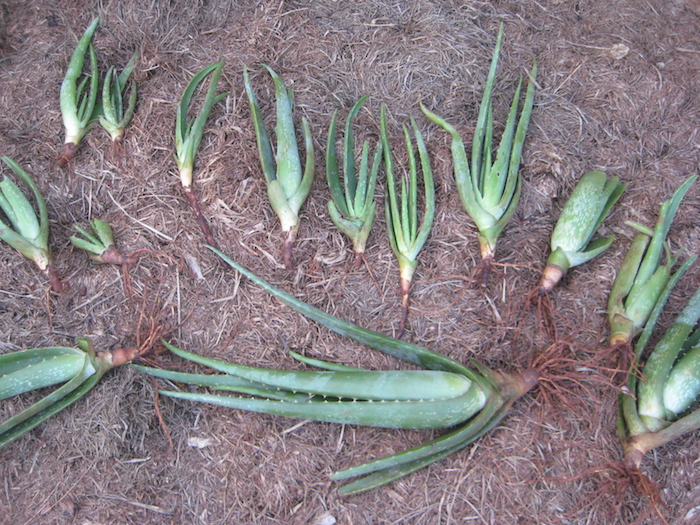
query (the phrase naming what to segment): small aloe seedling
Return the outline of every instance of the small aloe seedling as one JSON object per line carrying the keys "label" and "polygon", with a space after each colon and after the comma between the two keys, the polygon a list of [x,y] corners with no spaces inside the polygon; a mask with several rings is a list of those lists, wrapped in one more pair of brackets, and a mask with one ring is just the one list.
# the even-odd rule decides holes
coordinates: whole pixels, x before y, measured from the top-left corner
{"label": "small aloe seedling", "polygon": [[74,227],[82,238],[75,235],[70,238],[71,243],[78,248],[87,251],[90,258],[96,262],[101,263],[123,266],[128,268],[135,265],[138,261],[137,257],[122,254],[116,247],[114,240],[111,226],[100,219],[96,218],[90,223],[91,233],[76,224]]}
{"label": "small aloe seedling", "polygon": [[6,242],[27,258],[32,260],[47,277],[53,290],[58,293],[63,292],[63,285],[56,272],[48,244],[49,227],[46,203],[38,187],[30,175],[25,171],[13,160],[5,156],[1,158],[30,189],[34,197],[38,211],[38,217],[31,203],[14,182],[5,176],[0,184],[0,207],[11,224],[11,227],[0,219],[0,239]]}
{"label": "small aloe seedling", "polygon": [[[661,205],[657,222],[653,230],[634,222],[626,223],[639,231],[632,242],[614,283],[608,301],[608,314],[611,333],[610,338],[611,346],[629,344],[634,337],[642,331],[654,307],[658,301],[671,276],[671,271],[678,258],[673,256],[666,238],[679,206],[686,193],[697,178],[693,176],[686,180],[675,192],[672,197]],[[660,264],[665,251],[665,264]]]}
{"label": "small aloe seedling", "polygon": [[283,252],[284,267],[289,270],[293,268],[292,248],[299,226],[299,211],[310,192],[314,174],[314,156],[311,132],[306,118],[302,118],[302,124],[306,154],[306,159],[303,173],[295,132],[293,117],[293,99],[292,90],[287,88],[280,77],[269,66],[264,66],[273,79],[276,93],[276,123],[275,132],[277,140],[276,156],[273,152],[272,145],[263,120],[258,102],[250,83],[247,68],[244,67],[244,82],[255,130],[259,155],[271,205],[280,220],[282,230],[286,235]]}
{"label": "small aloe seedling", "polygon": [[374,196],[378,173],[382,158],[382,142],[378,143],[374,154],[371,171],[369,167],[369,141],[364,141],[358,176],[356,169],[354,151],[355,145],[352,122],[370,95],[365,95],[353,106],[346,120],[343,149],[343,181],[341,185],[336,150],[336,133],[337,109],[334,113],[329,127],[326,160],[326,173],[332,199],[328,203],[329,214],[335,225],[352,240],[355,255],[354,266],[359,269],[363,259],[367,240],[374,222],[376,207]]}
{"label": "small aloe seedling", "polygon": [[386,106],[381,107],[381,139],[383,147],[387,181],[386,214],[387,230],[391,246],[399,264],[402,299],[402,316],[398,336],[403,334],[408,315],[410,289],[413,276],[417,266],[417,258],[425,243],[432,227],[435,210],[435,190],[429,156],[421,134],[414,120],[411,119],[423,174],[424,198],[424,213],[421,221],[419,221],[417,167],[412,141],[408,129],[403,127],[409,164],[408,178],[401,178],[401,193],[398,197],[394,175],[394,166],[390,149],[386,121]]}
{"label": "small aloe seedling", "polygon": [[520,374],[508,374],[490,370],[476,363],[474,369],[428,349],[365,329],[321,311],[274,287],[217,250],[213,249],[225,262],[281,301],[311,319],[340,334],[377,350],[426,369],[409,371],[371,371],[330,363],[293,354],[300,362],[323,369],[319,371],[296,371],[274,370],[238,365],[197,355],[169,346],[171,351],[188,360],[214,368],[224,374],[189,374],[138,367],[142,371],[166,379],[245,395],[250,397],[213,394],[167,391],[161,392],[166,396],[271,414],[339,423],[358,424],[388,428],[450,428],[445,433],[417,447],[337,472],[331,478],[337,480],[364,476],[340,489],[341,494],[351,494],[373,489],[416,471],[462,449],[499,424],[514,402],[538,384],[540,372],[531,368]]}
{"label": "small aloe seedling", "polygon": [[[96,17],[80,39],[69,63],[60,91],[60,106],[66,135],[62,152],[58,159],[59,166],[65,167],[73,157],[80,142],[89,129],[97,100],[99,83],[97,59],[92,42],[93,35],[99,23],[99,17]],[[90,74],[83,74],[83,68],[86,54],[90,57]]]}
{"label": "small aloe seedling", "polygon": [[102,105],[103,115],[99,116],[99,121],[102,126],[110,135],[114,144],[121,144],[123,140],[125,129],[131,121],[136,106],[137,96],[137,88],[136,83],[132,82],[126,107],[124,107],[123,96],[129,78],[138,61],[139,54],[137,49],[119,75],[113,65],[108,70],[105,76],[102,93]]}
{"label": "small aloe seedling", "polygon": [[551,253],[548,258],[537,289],[539,295],[543,296],[553,289],[569,269],[589,261],[604,252],[613,242],[615,235],[590,241],[591,239],[623,192],[626,186],[616,177],[608,178],[603,171],[593,171],[584,175],[579,181],[562,211],[551,236]]}
{"label": "small aloe seedling", "polygon": [[[193,177],[194,163],[203,135],[205,125],[213,106],[225,98],[229,93],[216,95],[217,85],[225,62],[220,61],[206,67],[194,76],[187,86],[181,98],[176,117],[175,137],[176,141],[176,159],[182,186],[196,217],[197,222],[205,236],[206,243],[215,247],[216,243],[208,223],[203,215],[193,187]],[[210,73],[211,78],[204,102],[197,117],[193,120],[188,119],[188,113],[192,99],[198,87]]]}
{"label": "small aloe seedling", "polygon": [[126,348],[103,352],[96,352],[90,339],[82,338],[77,340],[78,348],[64,347],[55,347],[32,349],[0,355],[0,400],[41,388],[49,387],[63,383],[62,385],[31,406],[0,423],[0,448],[15,440],[47,419],[80,399],[96,385],[107,371],[139,357],[142,352],[136,348]]}
{"label": "small aloe seedling", "polygon": [[451,146],[456,184],[464,209],[477,226],[483,264],[483,280],[487,281],[498,238],[515,211],[521,194],[522,178],[519,170],[524,142],[534,102],[534,84],[537,68],[535,63],[530,73],[530,78],[519,120],[517,118],[522,82],[521,78],[515,91],[506,123],[497,152],[493,155],[493,111],[491,99],[501,45],[503,28],[501,24],[479,112],[472,146],[471,169],[467,157],[464,144],[456,129],[440,117],[420,104],[422,111],[431,121],[440,126],[452,136]]}

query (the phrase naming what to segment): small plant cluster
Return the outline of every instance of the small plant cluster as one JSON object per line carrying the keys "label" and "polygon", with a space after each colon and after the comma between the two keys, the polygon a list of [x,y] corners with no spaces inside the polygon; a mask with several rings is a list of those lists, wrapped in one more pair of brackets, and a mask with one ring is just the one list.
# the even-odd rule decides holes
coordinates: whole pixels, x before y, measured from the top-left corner
{"label": "small plant cluster", "polygon": [[[393,428],[446,428],[446,432],[420,446],[335,473],[333,479],[360,478],[341,489],[349,494],[374,488],[417,470],[463,448],[499,424],[515,401],[537,386],[547,372],[545,366],[533,366],[515,374],[493,370],[473,360],[468,366],[400,338],[407,321],[411,282],[435,216],[435,193],[429,152],[415,120],[403,128],[409,173],[398,176],[390,145],[385,105],[381,107],[379,138],[373,153],[368,140],[363,143],[356,167],[353,123],[369,96],[357,100],[346,118],[341,160],[336,153],[338,112],[333,113],[327,135],[326,174],[330,195],[328,210],[333,223],[352,240],[356,267],[361,266],[376,210],[374,196],[383,163],[386,180],[385,212],[389,242],[398,261],[402,296],[402,317],[398,339],[368,330],[317,309],[272,286],[220,250],[193,191],[195,160],[211,110],[228,95],[216,93],[224,64],[221,60],[199,71],[184,89],[175,118],[175,157],[183,188],[208,246],[222,261],[297,311],[330,329],[370,347],[423,368],[411,371],[371,371],[325,362],[292,353],[292,357],[321,371],[286,371],[243,366],[201,356],[164,343],[173,354],[218,371],[214,374],[194,374],[137,366],[138,370],[165,379],[228,393],[161,392],[166,396],[291,417]],[[684,310],[650,353],[646,348],[670,292],[697,257],[691,257],[675,270],[680,254],[673,254],[667,237],[682,200],[697,177],[689,177],[662,206],[655,227],[630,223],[637,231],[611,291],[608,304],[611,347],[628,358],[625,392],[620,397],[620,436],[628,470],[638,472],[645,453],[700,426],[700,328],[700,290],[695,293]],[[456,186],[464,208],[477,226],[485,284],[493,263],[498,238],[516,209],[523,187],[520,163],[535,94],[536,62],[532,67],[521,106],[522,78],[517,85],[499,144],[494,152],[492,96],[503,32],[500,28],[475,128],[470,161],[464,143],[454,126],[421,104],[425,117],[449,133]],[[0,424],[0,448],[85,395],[108,370],[141,357],[143,347],[97,352],[89,340],[80,339],[77,348],[55,347],[25,350],[0,356],[0,400],[46,386],[62,385],[35,404]],[[296,137],[292,92],[272,68],[265,66],[274,83],[276,98],[276,143],[273,147],[246,67],[242,73],[269,199],[284,232],[283,263],[288,270],[293,266],[292,248],[299,226],[301,209],[310,192],[315,170],[313,143],[308,121],[302,119],[305,154],[303,168]],[[139,53],[135,53],[120,75],[111,66],[106,73],[99,103],[97,61],[92,39],[100,19],[95,19],[78,42],[61,89],[60,104],[67,136],[58,164],[67,165],[91,124],[98,120],[118,144],[136,108],[136,87],[133,83],[126,102],[122,101]],[[626,188],[618,179],[596,170],[582,176],[564,207],[551,235],[551,251],[533,296],[547,296],[570,268],[583,264],[609,249],[615,237],[594,238],[597,231]],[[44,271],[55,293],[62,291],[48,244],[48,217],[46,203],[35,181],[12,158],[1,159],[32,192],[37,210],[11,179],[0,181],[0,206],[8,223],[0,221],[0,237]],[[77,226],[71,242],[98,262],[131,267],[138,263],[137,257],[117,251],[110,225],[95,218],[88,229]],[[196,92],[208,77],[209,85],[197,117],[188,117]],[[89,56],[89,74],[83,74],[85,56]]]}

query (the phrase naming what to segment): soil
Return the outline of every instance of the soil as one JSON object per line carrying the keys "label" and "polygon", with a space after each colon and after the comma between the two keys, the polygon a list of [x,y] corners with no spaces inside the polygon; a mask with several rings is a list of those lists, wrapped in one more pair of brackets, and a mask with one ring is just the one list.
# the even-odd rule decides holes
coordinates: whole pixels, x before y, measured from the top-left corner
{"label": "soil", "polygon": [[[75,344],[75,337],[91,336],[99,350],[138,345],[159,326],[167,340],[184,349],[245,364],[283,368],[301,367],[286,354],[289,349],[317,358],[372,369],[395,369],[409,366],[344,339],[307,320],[216,261],[203,245],[202,235],[180,185],[174,158],[174,118],[180,95],[194,73],[218,59],[227,61],[218,91],[230,94],[212,110],[195,164],[194,187],[221,250],[277,286],[322,309],[385,334],[396,334],[400,320],[399,270],[386,236],[380,172],[377,218],[361,269],[353,269],[351,243],[333,226],[325,206],[330,196],[325,179],[326,132],[333,111],[339,108],[341,123],[358,97],[372,95],[356,121],[356,138],[376,144],[381,103],[387,105],[393,154],[399,170],[407,165],[401,127],[415,118],[431,154],[437,201],[434,227],[419,258],[405,338],[464,362],[474,358],[498,370],[521,371],[554,341],[523,306],[545,262],[554,221],[580,175],[597,168],[619,177],[628,188],[599,233],[618,235],[611,249],[590,263],[571,270],[551,295],[559,340],[570,341],[584,367],[607,342],[606,301],[612,281],[634,233],[627,220],[653,225],[660,202],[700,167],[700,4],[696,0],[384,1],[269,1],[183,0],[167,2],[29,0],[0,3],[0,154],[12,157],[35,177],[47,200],[55,265],[69,291],[60,295],[49,292],[45,277],[5,243],[0,246],[0,351]],[[126,365],[110,372],[88,396],[0,451],[0,523],[25,524],[440,524],[653,523],[647,500],[618,483],[606,466],[620,461],[620,445],[615,433],[617,391],[600,381],[600,370],[579,384],[566,385],[565,403],[535,390],[517,402],[501,424],[471,447],[379,489],[351,497],[339,496],[331,472],[419,444],[436,434],[306,422],[156,397],[158,383]],[[505,33],[493,101],[494,127],[500,134],[517,81],[538,59],[537,92],[521,168],[524,181],[520,206],[501,237],[488,287],[469,279],[480,259],[475,227],[463,210],[454,183],[448,136],[420,114],[419,101],[442,116],[470,142],[499,24]],[[294,247],[295,270],[282,266],[283,235],[267,199],[242,73],[246,64],[270,130],[274,122],[274,87],[262,64],[270,65],[294,91],[296,120],[307,117],[314,137],[316,176]],[[137,109],[119,150],[98,125],[88,133],[66,170],[55,164],[64,138],[58,98],[62,77],[78,38],[96,15],[102,20],[93,40],[103,75],[110,63],[121,67],[138,47],[142,57],[133,75],[140,93]],[[700,524],[700,441],[696,432],[654,452],[643,465],[644,473],[658,485],[669,523]],[[126,280],[121,268],[96,264],[69,243],[74,226],[98,217],[112,225],[119,251],[141,255]],[[700,183],[689,191],[670,232],[671,245],[688,255],[700,253]],[[666,327],[700,282],[697,266],[673,293],[660,324]],[[150,355],[148,363],[185,370],[196,369],[171,355]],[[9,415],[33,397],[4,402],[0,415]]]}

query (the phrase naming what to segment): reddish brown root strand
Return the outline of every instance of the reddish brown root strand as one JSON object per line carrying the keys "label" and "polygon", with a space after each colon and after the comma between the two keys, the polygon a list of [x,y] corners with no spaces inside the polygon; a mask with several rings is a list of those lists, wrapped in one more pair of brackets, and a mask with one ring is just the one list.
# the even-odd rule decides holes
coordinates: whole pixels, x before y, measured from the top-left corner
{"label": "reddish brown root strand", "polygon": [[203,233],[207,244],[218,249],[218,245],[215,240],[212,233],[208,222],[204,216],[199,205],[196,195],[192,187],[186,187],[185,192],[191,207],[195,215],[196,221]]}
{"label": "reddish brown root strand", "polygon": [[65,143],[62,148],[60,156],[56,159],[59,167],[64,168],[66,167],[75,155],[77,148],[77,144],[73,143]]}
{"label": "reddish brown root strand", "polygon": [[353,264],[353,268],[356,269],[360,269],[362,265],[364,258],[364,256],[362,252],[355,252],[354,257]]}
{"label": "reddish brown root strand", "polygon": [[136,265],[139,259],[136,257],[128,255],[125,255],[118,251],[114,245],[110,245],[102,254],[100,257],[105,263],[112,264],[129,268]]}
{"label": "reddish brown root strand", "polygon": [[63,283],[59,277],[55,267],[53,264],[49,264],[46,270],[47,277],[49,281],[52,290],[60,295],[64,292],[65,288]]}
{"label": "reddish brown root strand", "polygon": [[286,270],[290,271],[294,269],[293,252],[293,233],[289,231],[287,239],[285,239],[283,249],[283,263]]}
{"label": "reddish brown root strand", "polygon": [[481,278],[482,282],[481,283],[482,287],[486,286],[490,277],[493,260],[493,256],[490,255],[483,258],[481,265],[482,266],[481,273],[482,273]]}

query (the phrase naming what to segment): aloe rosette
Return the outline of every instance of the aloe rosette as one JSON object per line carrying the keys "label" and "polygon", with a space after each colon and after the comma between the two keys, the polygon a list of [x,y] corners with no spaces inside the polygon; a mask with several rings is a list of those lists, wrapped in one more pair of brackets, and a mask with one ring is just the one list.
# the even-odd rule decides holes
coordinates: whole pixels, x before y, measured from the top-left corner
{"label": "aloe rosette", "polygon": [[275,134],[278,143],[274,153],[256,96],[250,83],[247,68],[244,68],[244,82],[254,126],[261,165],[267,188],[270,204],[280,220],[281,228],[286,237],[284,242],[283,255],[284,267],[289,270],[293,268],[293,259],[292,248],[300,223],[299,212],[310,192],[314,176],[314,157],[313,144],[310,129],[306,118],[302,118],[302,125],[306,155],[303,172],[295,132],[293,114],[293,97],[292,90],[286,87],[281,78],[269,66],[264,66],[273,79],[276,95],[276,119]]}
{"label": "aloe rosette", "polygon": [[137,99],[137,88],[136,83],[132,81],[125,107],[123,99],[128,80],[138,61],[139,54],[136,50],[121,73],[117,74],[116,69],[112,65],[108,70],[104,79],[102,93],[102,114],[99,118],[100,124],[109,134],[114,144],[121,144],[123,140],[125,129],[131,121],[135,110]]}
{"label": "aloe rosette", "polygon": [[[697,323],[700,318],[700,288],[698,288],[678,316],[646,358],[642,373],[643,381],[630,374],[627,386],[629,393],[620,395],[620,412],[618,428],[624,451],[626,465],[632,469],[638,469],[647,453],[688,433],[700,429],[700,408],[696,405],[700,399],[700,328]],[[643,355],[669,291],[683,273],[679,270],[667,285],[661,301],[657,303],[635,347],[637,362],[641,363]]]}
{"label": "aloe rosette", "polygon": [[5,155],[2,159],[32,192],[38,211],[38,215],[31,203],[14,182],[5,176],[0,184],[0,207],[10,224],[0,220],[0,239],[6,242],[25,257],[33,261],[39,269],[46,275],[53,290],[58,293],[63,292],[63,285],[56,272],[48,243],[49,229],[48,214],[45,200],[34,180],[21,166]]}
{"label": "aloe rosette", "polygon": [[328,203],[328,209],[332,220],[339,229],[353,241],[354,263],[355,268],[360,267],[363,259],[367,241],[375,218],[376,205],[374,198],[377,178],[382,158],[382,142],[377,143],[370,170],[369,162],[370,150],[369,141],[363,142],[359,171],[356,169],[354,149],[355,145],[352,123],[370,95],[367,95],[358,100],[351,109],[346,121],[343,144],[343,180],[341,184],[336,146],[337,109],[334,113],[329,127],[326,158],[326,175],[332,199]]}
{"label": "aloe rosette", "polygon": [[537,67],[534,63],[519,118],[518,113],[522,83],[521,78],[515,91],[503,133],[497,150],[494,155],[492,94],[501,46],[503,29],[501,24],[477,120],[471,155],[471,168],[462,139],[456,129],[442,118],[421,104],[421,108],[426,117],[449,133],[452,138],[451,148],[456,184],[464,209],[476,224],[484,269],[484,282],[488,278],[490,266],[493,260],[498,238],[512,216],[520,199],[522,184],[520,165],[525,138],[533,107]]}
{"label": "aloe rosette", "polygon": [[90,339],[82,338],[77,340],[78,347],[52,347],[31,349],[0,355],[0,401],[37,389],[61,385],[34,404],[0,423],[0,448],[25,434],[47,419],[80,399],[90,391],[110,369],[127,363],[140,355],[139,349],[133,348],[118,349],[105,352],[96,352]]}
{"label": "aloe rosette", "polygon": [[165,396],[272,414],[338,423],[348,423],[390,428],[449,428],[443,435],[411,449],[337,472],[332,477],[336,480],[365,476],[341,488],[341,493],[350,494],[372,489],[399,478],[441,459],[465,447],[496,426],[507,413],[513,402],[538,384],[539,373],[532,368],[521,374],[508,374],[487,369],[475,362],[472,368],[425,348],[365,329],[321,311],[274,287],[217,250],[212,249],[227,263],[284,303],[331,330],[380,351],[426,369],[407,371],[371,371],[334,364],[293,354],[300,362],[323,369],[319,371],[274,370],[238,365],[204,357],[169,346],[174,353],[194,362],[213,368],[223,374],[191,374],[138,367],[142,371],[168,380],[204,386],[247,396],[169,391],[162,392]]}
{"label": "aloe rosette", "polygon": [[[182,186],[190,206],[195,214],[196,220],[205,237],[207,244],[216,245],[215,241],[208,222],[202,212],[193,185],[194,162],[203,136],[205,126],[213,106],[224,99],[229,93],[216,95],[219,80],[224,64],[222,60],[204,68],[193,77],[186,87],[181,98],[176,116],[175,134],[176,150],[175,156]],[[210,81],[204,101],[196,118],[189,120],[188,115],[194,95],[198,88],[210,74]]]}
{"label": "aloe rosette", "polygon": [[[608,302],[608,313],[610,329],[610,346],[629,344],[643,329],[648,318],[671,277],[672,270],[678,259],[672,255],[667,239],[670,228],[682,200],[697,177],[693,176],[686,180],[674,193],[672,198],[662,203],[654,230],[637,223],[627,222],[639,232],[633,240],[612,287]],[[665,252],[665,263],[661,263]]]}
{"label": "aloe rosette", "polygon": [[135,265],[138,261],[137,257],[122,254],[116,247],[111,226],[97,217],[90,224],[90,232],[77,224],[73,226],[80,235],[75,235],[71,236],[70,240],[73,245],[78,248],[86,251],[91,259],[98,263],[111,264],[128,267]]}
{"label": "aloe rosette", "polygon": [[391,246],[399,265],[402,300],[402,316],[398,334],[398,338],[403,334],[408,316],[411,283],[418,264],[418,255],[424,246],[433,224],[435,211],[435,196],[434,183],[429,155],[421,134],[414,120],[411,121],[423,175],[424,199],[424,210],[421,218],[419,218],[417,165],[411,136],[406,126],[403,127],[409,167],[408,176],[400,179],[401,194],[397,193],[394,171],[394,164],[390,147],[386,122],[386,107],[382,105],[380,123],[387,183],[385,206],[387,231]]}
{"label": "aloe rosette", "polygon": [[548,258],[538,286],[538,295],[545,295],[552,290],[570,268],[583,264],[595,258],[609,248],[614,239],[614,235],[590,241],[625,189],[625,185],[621,183],[617,177],[608,177],[603,171],[592,171],[587,173],[580,179],[562,210],[551,236],[551,252]]}
{"label": "aloe rosette", "polygon": [[[98,96],[98,86],[99,82],[97,58],[92,42],[92,38],[99,23],[99,17],[96,17],[88,27],[78,42],[70,61],[60,91],[60,106],[65,132],[65,139],[63,148],[57,162],[63,168],[74,157],[76,149],[90,127]],[[84,74],[83,69],[86,55],[90,57],[90,74]]]}

